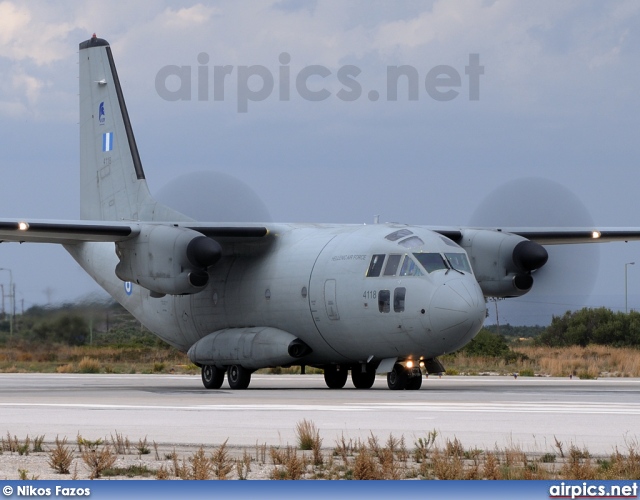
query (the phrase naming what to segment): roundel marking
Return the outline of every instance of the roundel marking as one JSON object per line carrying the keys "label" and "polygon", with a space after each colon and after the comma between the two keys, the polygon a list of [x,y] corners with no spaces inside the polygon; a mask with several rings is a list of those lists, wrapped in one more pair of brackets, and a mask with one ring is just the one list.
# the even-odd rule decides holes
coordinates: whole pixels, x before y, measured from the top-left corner
{"label": "roundel marking", "polygon": [[125,293],[129,296],[132,294],[133,286],[131,282],[130,281],[126,281],[125,283],[124,281],[124,287]]}

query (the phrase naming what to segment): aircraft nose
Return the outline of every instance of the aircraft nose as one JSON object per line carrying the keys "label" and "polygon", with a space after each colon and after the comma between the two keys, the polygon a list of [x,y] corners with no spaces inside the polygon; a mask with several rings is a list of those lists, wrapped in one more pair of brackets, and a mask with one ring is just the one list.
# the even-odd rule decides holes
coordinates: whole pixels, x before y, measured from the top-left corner
{"label": "aircraft nose", "polygon": [[431,324],[433,331],[443,334],[443,340],[452,345],[451,351],[460,348],[475,336],[482,326],[486,312],[485,302],[480,287],[474,280],[467,278],[456,278],[441,284],[432,297],[429,310]]}

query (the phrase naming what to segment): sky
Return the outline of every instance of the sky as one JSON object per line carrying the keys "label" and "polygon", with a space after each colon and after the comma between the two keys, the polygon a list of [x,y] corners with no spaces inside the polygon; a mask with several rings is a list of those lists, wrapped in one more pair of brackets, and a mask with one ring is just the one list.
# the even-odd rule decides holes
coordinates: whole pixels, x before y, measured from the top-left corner
{"label": "sky", "polygon": [[[501,217],[541,226],[567,225],[640,226],[638,187],[640,99],[640,3],[633,1],[363,1],[321,1],[271,0],[248,2],[139,1],[135,2],[0,2],[0,146],[1,150],[0,216],[74,220],[79,217],[78,44],[95,34],[110,41],[151,193],[176,190],[179,176],[207,171],[251,190],[274,221],[371,223],[376,214],[383,221],[428,225],[506,224]],[[627,267],[629,308],[640,308],[640,242],[599,245],[599,249],[563,248],[537,276],[533,291],[522,298],[498,302],[501,323],[546,324],[556,314],[586,305],[625,309],[625,263],[639,261]],[[86,298],[102,292],[59,246],[0,244],[0,269],[0,281],[8,291],[10,273],[15,283],[17,308]],[[230,203],[201,190],[198,197],[214,222]],[[491,303],[489,322],[495,322],[495,306]],[[401,70],[405,73],[396,81],[388,75]]]}

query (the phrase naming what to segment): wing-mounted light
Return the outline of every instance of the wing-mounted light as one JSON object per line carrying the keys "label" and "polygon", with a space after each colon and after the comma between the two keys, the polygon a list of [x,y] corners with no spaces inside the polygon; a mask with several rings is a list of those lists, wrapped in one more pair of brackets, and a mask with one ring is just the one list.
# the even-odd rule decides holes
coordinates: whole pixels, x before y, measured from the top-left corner
{"label": "wing-mounted light", "polygon": [[469,255],[476,278],[485,296],[500,297],[514,297],[526,294],[533,286],[532,272],[542,267],[547,262],[548,254],[544,247],[539,244],[514,234],[491,230],[477,230],[469,229],[462,231],[462,238],[461,245]]}
{"label": "wing-mounted light", "polygon": [[216,241],[190,229],[173,226],[159,225],[146,225],[141,228],[139,236],[116,244],[116,252],[120,260],[116,268],[116,275],[124,281],[131,281],[153,292],[153,296],[172,295],[180,295],[196,293],[205,288],[209,280],[207,269],[218,261],[222,255],[222,248]]}

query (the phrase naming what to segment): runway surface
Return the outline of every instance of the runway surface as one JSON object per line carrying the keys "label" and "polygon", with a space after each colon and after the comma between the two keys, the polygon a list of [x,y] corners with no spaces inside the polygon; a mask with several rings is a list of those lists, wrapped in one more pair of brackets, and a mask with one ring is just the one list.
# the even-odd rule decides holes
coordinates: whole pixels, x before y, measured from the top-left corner
{"label": "runway surface", "polygon": [[389,391],[384,378],[378,378],[371,390],[355,390],[348,386],[341,390],[328,390],[319,375],[254,375],[249,389],[244,391],[221,390],[204,390],[199,376],[139,375],[0,374],[0,432],[14,434],[21,438],[45,434],[48,442],[58,435],[74,440],[78,433],[90,440],[120,432],[134,442],[145,436],[158,443],[181,445],[218,445],[228,438],[230,445],[241,446],[296,444],[295,425],[302,419],[312,420],[319,429],[325,447],[333,447],[337,437],[366,439],[372,431],[383,443],[391,432],[396,437],[404,435],[409,446],[432,430],[438,430],[441,445],[445,439],[457,437],[466,448],[488,449],[516,445],[529,452],[553,452],[554,436],[568,447],[572,443],[593,453],[608,454],[617,446],[624,452],[627,442],[640,440],[640,379],[577,380],[545,378],[477,377],[427,378],[419,391]]}

